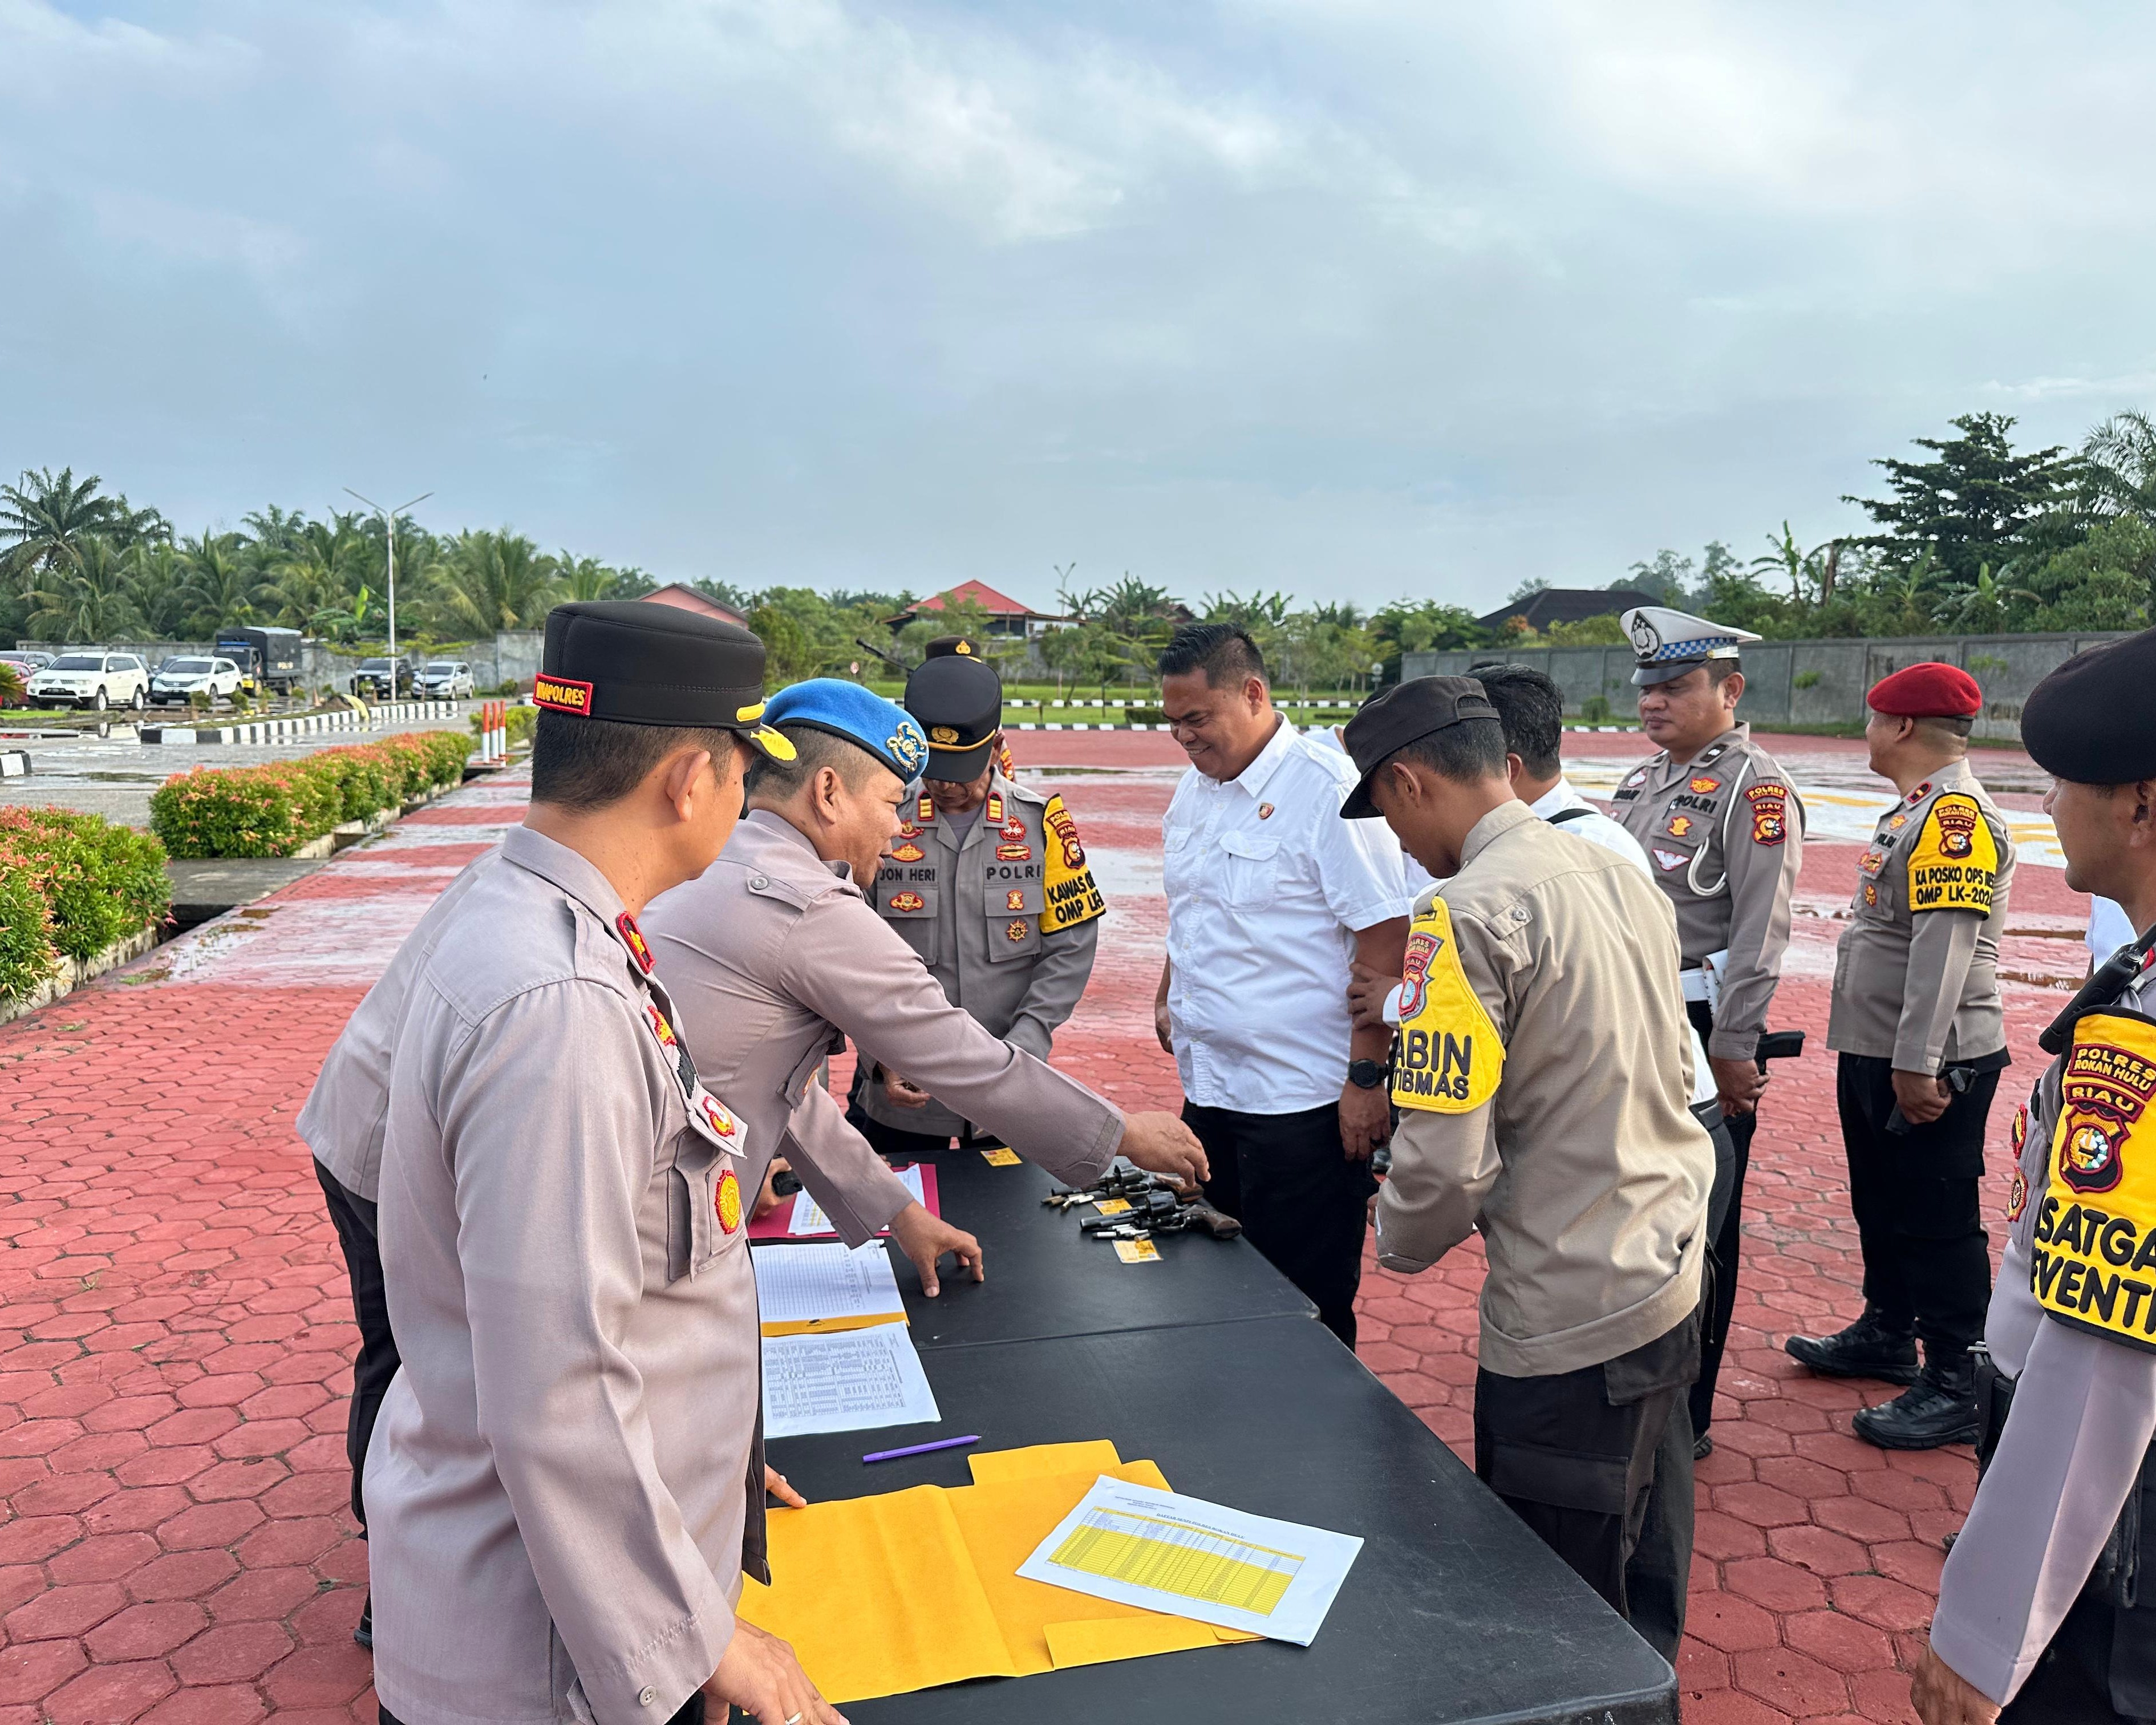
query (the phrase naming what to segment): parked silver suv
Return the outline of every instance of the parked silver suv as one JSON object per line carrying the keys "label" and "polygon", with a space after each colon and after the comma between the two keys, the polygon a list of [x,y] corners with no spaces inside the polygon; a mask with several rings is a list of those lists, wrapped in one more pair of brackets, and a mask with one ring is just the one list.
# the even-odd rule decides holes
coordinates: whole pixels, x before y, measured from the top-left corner
{"label": "parked silver suv", "polygon": [[71,706],[100,711],[123,705],[141,711],[147,706],[149,674],[140,658],[132,654],[93,650],[64,653],[30,677],[26,693],[31,706]]}
{"label": "parked silver suv", "polygon": [[474,680],[468,664],[461,661],[430,661],[423,665],[419,676],[419,693],[430,699],[467,699],[474,695]]}

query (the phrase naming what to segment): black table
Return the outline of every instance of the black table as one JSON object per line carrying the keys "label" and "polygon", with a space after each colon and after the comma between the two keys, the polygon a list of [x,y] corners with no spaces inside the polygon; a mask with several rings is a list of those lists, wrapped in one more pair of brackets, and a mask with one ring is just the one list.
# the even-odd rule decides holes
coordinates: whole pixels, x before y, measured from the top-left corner
{"label": "black table", "polygon": [[1078,1219],[1095,1214],[1091,1208],[1053,1210],[1040,1201],[1060,1185],[1033,1164],[992,1167],[977,1150],[963,1148],[934,1158],[942,1215],[983,1241],[988,1280],[981,1284],[944,1276],[937,1299],[925,1299],[911,1263],[894,1248],[890,1253],[917,1348],[927,1349],[1284,1317],[1315,1320],[1315,1307],[1244,1239],[1223,1241],[1197,1233],[1160,1237],[1158,1262],[1126,1266],[1107,1241],[1081,1235]]}
{"label": "black table", "polygon": [[[971,1481],[963,1450],[865,1467],[862,1453],[977,1431],[985,1449],[1110,1437],[1126,1461],[1154,1460],[1176,1490],[1240,1509],[1362,1536],[1366,1543],[1311,1648],[1269,1642],[1208,1649],[1008,1680],[987,1680],[844,1706],[855,1725],[1201,1725],[1293,1720],[1372,1725],[1486,1721],[1516,1725],[1672,1725],[1677,1717],[1674,1673],[1322,1326],[1297,1317],[923,1351],[942,1424],[783,1440],[771,1445],[773,1462],[814,1500]],[[936,1609],[935,1578],[923,1577],[922,1610]]]}

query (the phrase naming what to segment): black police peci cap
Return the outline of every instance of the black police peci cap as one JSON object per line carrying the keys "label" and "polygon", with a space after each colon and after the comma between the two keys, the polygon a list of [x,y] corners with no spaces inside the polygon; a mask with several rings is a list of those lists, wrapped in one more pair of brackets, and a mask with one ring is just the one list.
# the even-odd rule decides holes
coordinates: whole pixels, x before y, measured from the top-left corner
{"label": "black police peci cap", "polygon": [[961,634],[948,634],[931,639],[923,645],[924,658],[929,660],[944,656],[981,657],[981,649],[978,643],[969,637]]}
{"label": "black police peci cap", "polygon": [[2030,694],[2023,706],[2020,727],[2024,747],[2041,768],[2056,778],[2087,784],[2120,784],[2156,777],[2156,629],[2076,654],[2046,676]]}
{"label": "black police peci cap", "polygon": [[1369,819],[1379,814],[1369,795],[1372,781],[1384,762],[1401,747],[1458,723],[1479,719],[1498,722],[1499,716],[1481,683],[1470,676],[1431,676],[1405,681],[1380,693],[1362,706],[1344,728],[1343,742],[1361,776],[1340,810],[1343,819]]}
{"label": "black police peci cap", "polygon": [[1003,691],[999,675],[983,660],[953,653],[929,659],[909,675],[902,702],[927,737],[929,752],[923,778],[962,783],[978,778],[989,766],[990,745],[1000,726]]}
{"label": "black police peci cap", "polygon": [[791,742],[762,721],[765,649],[758,637],[742,627],[662,603],[602,601],[567,603],[551,609],[547,618],[542,670],[535,680],[532,701],[542,710],[617,722],[675,727],[726,729],[742,733],[774,759],[791,760],[796,752]]}

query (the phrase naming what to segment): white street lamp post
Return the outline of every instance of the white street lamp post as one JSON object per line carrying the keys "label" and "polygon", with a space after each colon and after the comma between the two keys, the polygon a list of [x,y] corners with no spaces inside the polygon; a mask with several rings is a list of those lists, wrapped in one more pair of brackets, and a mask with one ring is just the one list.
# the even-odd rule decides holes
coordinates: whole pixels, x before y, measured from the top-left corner
{"label": "white street lamp post", "polygon": [[387,576],[388,651],[391,699],[396,697],[396,602],[394,533],[397,517],[434,495],[430,491],[398,506],[394,511],[389,511],[349,487],[345,487],[346,492],[367,506],[384,521],[387,536]]}

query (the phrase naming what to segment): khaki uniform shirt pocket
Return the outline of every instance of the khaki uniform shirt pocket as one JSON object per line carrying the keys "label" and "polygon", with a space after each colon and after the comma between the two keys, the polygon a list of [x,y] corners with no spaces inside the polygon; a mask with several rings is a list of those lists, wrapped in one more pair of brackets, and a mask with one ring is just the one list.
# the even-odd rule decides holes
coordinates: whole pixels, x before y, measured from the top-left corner
{"label": "khaki uniform shirt pocket", "polygon": [[1273,901],[1277,886],[1279,840],[1230,830],[1220,837],[1223,900],[1231,909],[1252,910],[1265,908]]}
{"label": "khaki uniform shirt pocket", "polygon": [[1040,949],[1041,939],[1038,919],[1044,907],[1043,888],[1039,881],[990,882],[984,888],[983,912],[988,922],[987,949],[991,963],[1032,957]]}
{"label": "khaki uniform shirt pocket", "polygon": [[880,878],[875,901],[878,912],[889,921],[925,963],[933,966],[938,960],[937,919],[939,886],[932,883],[913,884]]}

